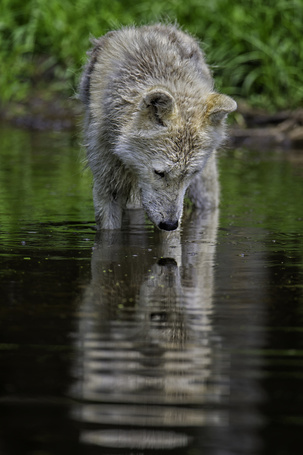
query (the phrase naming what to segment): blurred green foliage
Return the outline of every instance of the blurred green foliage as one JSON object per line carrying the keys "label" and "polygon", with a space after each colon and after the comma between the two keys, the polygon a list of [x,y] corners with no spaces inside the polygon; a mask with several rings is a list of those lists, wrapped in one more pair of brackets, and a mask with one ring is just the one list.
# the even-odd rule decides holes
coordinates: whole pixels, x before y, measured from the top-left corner
{"label": "blurred green foliage", "polygon": [[0,6],[0,100],[24,100],[32,87],[46,87],[51,93],[56,92],[66,95],[75,92],[81,68],[85,61],[85,53],[89,46],[89,37],[101,35],[112,29],[122,26],[160,21],[178,22],[182,27],[200,39],[215,76],[218,88],[236,97],[246,99],[250,104],[262,106],[269,109],[293,108],[303,103],[303,73],[299,68],[303,59],[303,47],[301,41],[303,18],[303,0],[241,0],[237,1],[223,0],[142,0],[135,2],[124,0],[2,0]]}

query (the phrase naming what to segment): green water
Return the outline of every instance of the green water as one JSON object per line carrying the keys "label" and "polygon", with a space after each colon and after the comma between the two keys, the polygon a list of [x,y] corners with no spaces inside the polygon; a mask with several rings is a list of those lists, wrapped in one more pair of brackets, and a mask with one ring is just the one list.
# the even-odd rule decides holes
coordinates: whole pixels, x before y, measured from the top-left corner
{"label": "green water", "polygon": [[255,150],[238,149],[222,152],[219,161],[222,194],[220,211],[205,216],[187,213],[180,233],[159,233],[135,210],[121,232],[95,234],[90,174],[84,170],[78,138],[69,133],[29,132],[2,125],[0,129],[0,418],[0,452],[7,454],[146,454],[227,455],[244,454],[273,455],[300,454],[303,441],[303,151]]}

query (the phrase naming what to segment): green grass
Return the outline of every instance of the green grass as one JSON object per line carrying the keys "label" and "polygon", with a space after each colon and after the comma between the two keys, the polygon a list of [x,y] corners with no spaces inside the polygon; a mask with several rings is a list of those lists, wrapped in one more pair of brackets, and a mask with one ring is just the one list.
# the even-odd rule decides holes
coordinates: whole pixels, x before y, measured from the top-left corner
{"label": "green grass", "polygon": [[243,0],[239,1],[221,0],[152,0],[142,0],[138,2],[124,0],[2,0],[0,6],[0,97],[2,101],[25,99],[34,86],[49,91],[50,96],[55,92],[67,97],[75,91],[91,36],[99,36],[110,30],[124,25],[148,23],[160,20],[177,22],[186,30],[197,36],[201,41],[209,63],[212,67],[218,88],[229,94],[246,100],[249,104],[261,106],[270,110],[299,107],[303,101],[303,72],[299,70],[303,60],[302,32],[303,16],[303,0]]}

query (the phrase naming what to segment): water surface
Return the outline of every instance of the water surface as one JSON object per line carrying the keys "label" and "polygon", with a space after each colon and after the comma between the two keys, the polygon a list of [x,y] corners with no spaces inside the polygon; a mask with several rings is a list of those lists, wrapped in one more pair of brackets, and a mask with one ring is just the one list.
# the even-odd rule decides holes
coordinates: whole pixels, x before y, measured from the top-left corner
{"label": "water surface", "polygon": [[232,455],[237,454],[280,455],[300,453],[302,448],[303,402],[303,167],[302,152],[282,152],[278,150],[232,150],[222,153],[219,160],[222,191],[220,211],[205,215],[187,210],[181,233],[155,232],[139,210],[126,219],[122,232],[95,233],[90,176],[84,171],[77,138],[65,133],[36,133],[13,129],[3,125],[0,130],[0,289],[0,452],[6,454],[141,454]]}

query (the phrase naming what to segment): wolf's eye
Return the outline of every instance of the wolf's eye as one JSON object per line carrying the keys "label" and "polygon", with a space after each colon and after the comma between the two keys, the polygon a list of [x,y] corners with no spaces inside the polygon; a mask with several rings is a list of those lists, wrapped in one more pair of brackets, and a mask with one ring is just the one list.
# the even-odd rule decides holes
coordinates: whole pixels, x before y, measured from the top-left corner
{"label": "wolf's eye", "polygon": [[156,170],[154,170],[154,173],[161,178],[164,178],[165,176],[165,172],[160,171]]}
{"label": "wolf's eye", "polygon": [[192,175],[192,177],[198,176],[196,175],[198,174],[202,171],[199,169],[195,169],[197,170],[193,171],[191,175]]}

